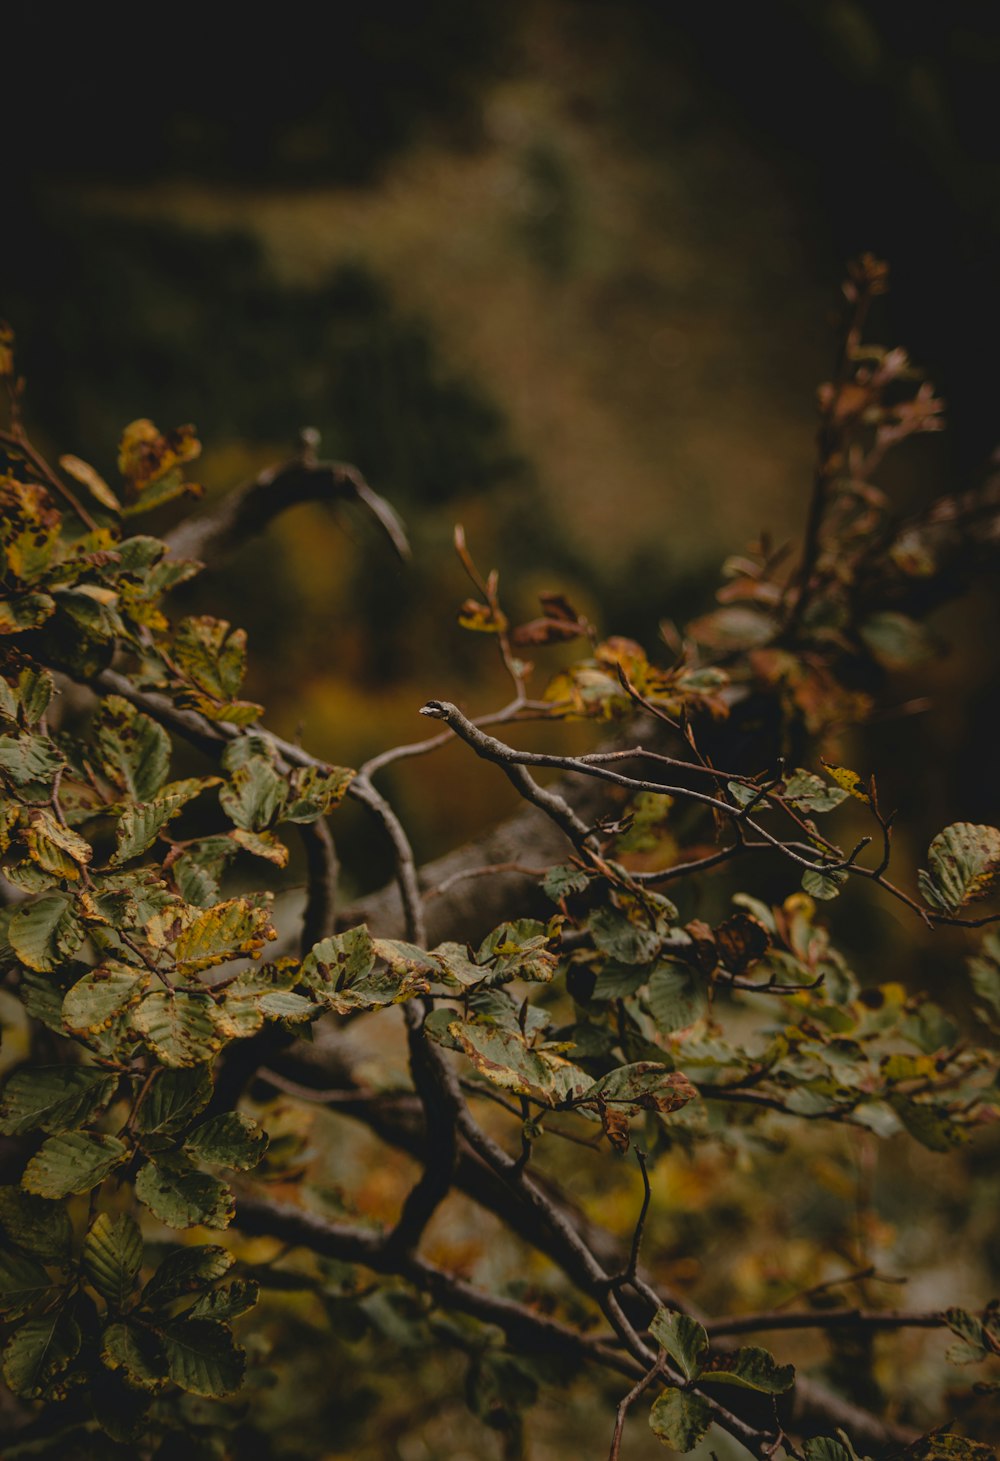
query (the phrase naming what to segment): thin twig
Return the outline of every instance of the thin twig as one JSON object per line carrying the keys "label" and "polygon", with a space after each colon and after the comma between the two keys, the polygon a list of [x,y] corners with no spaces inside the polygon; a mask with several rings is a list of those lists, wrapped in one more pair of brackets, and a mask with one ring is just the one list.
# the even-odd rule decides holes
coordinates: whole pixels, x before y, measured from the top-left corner
{"label": "thin twig", "polygon": [[939,1312],[869,1311],[847,1307],[795,1313],[780,1309],[710,1320],[704,1325],[710,1336],[727,1336],[775,1330],[828,1329],[891,1330],[913,1328],[946,1328],[948,1323],[944,1314]]}
{"label": "thin twig", "polygon": [[22,456],[44,479],[47,484],[64,499],[90,531],[98,531],[98,523],[83,506],[71,489],[64,483],[32,445],[20,427],[16,432],[0,431],[0,444]]}
{"label": "thin twig", "polygon": [[654,1364],[636,1383],[620,1402],[617,1408],[616,1420],[608,1461],[620,1461],[620,1450],[626,1418],[631,1407],[662,1372],[662,1356]]}
{"label": "thin twig", "polygon": [[651,1201],[651,1189],[647,1166],[646,1153],[637,1146],[635,1152],[643,1183],[643,1199],[638,1219],[634,1230],[628,1266],[625,1275],[625,1281],[632,1283],[636,1279],[644,1228]]}

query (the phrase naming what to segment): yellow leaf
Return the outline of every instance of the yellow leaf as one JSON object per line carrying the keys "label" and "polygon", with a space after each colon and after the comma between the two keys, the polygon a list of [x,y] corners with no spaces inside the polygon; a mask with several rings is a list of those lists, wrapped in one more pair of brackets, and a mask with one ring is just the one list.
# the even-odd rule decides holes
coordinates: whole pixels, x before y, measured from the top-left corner
{"label": "yellow leaf", "polygon": [[103,506],[116,513],[121,512],[121,506],[113,491],[98,472],[86,462],[72,454],[60,456],[59,463],[63,470],[88,489],[93,497]]}
{"label": "yellow leaf", "polygon": [[823,761],[824,768],[834,781],[854,798],[866,804],[870,804],[870,796],[864,788],[860,774],[852,770]]}

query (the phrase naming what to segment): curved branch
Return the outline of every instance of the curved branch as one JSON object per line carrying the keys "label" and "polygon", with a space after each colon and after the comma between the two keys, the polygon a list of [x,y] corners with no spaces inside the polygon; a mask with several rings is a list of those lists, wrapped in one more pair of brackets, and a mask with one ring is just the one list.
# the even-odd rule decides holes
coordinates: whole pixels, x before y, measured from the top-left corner
{"label": "curved branch", "polygon": [[302,455],[261,472],[256,479],[221,499],[207,510],[184,521],[164,539],[172,551],[180,557],[217,559],[239,547],[246,540],[263,531],[274,518],[293,506],[306,502],[358,502],[374,519],[401,560],[409,560],[410,549],[404,526],[392,506],[371,488],[357,468],[344,462],[316,461],[311,451],[319,437],[306,440]]}
{"label": "curved branch", "polygon": [[526,1351],[558,1355],[577,1362],[592,1360],[631,1377],[640,1371],[632,1359],[594,1338],[588,1337],[517,1302],[485,1292],[418,1257],[387,1244],[378,1231],[345,1224],[332,1223],[289,1204],[241,1194],[237,1204],[235,1225],[249,1235],[275,1237],[288,1244],[305,1247],[319,1254],[365,1265],[377,1272],[399,1275],[430,1295],[439,1304],[498,1326],[514,1344]]}
{"label": "curved branch", "polygon": [[301,949],[304,955],[316,943],[333,934],[336,926],[336,903],[339,867],[334,841],[326,817],[321,817],[313,823],[300,824],[299,831],[307,864],[307,896],[300,941]]}

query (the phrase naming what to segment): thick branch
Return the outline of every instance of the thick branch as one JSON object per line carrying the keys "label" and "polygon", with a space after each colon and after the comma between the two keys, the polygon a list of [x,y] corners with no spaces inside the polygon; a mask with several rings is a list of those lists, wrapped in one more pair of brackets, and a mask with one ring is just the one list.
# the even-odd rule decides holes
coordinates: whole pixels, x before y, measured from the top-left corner
{"label": "thick branch", "polygon": [[300,824],[299,831],[307,864],[307,896],[300,941],[302,952],[307,952],[317,942],[333,934],[336,926],[336,902],[339,868],[334,842],[327,820],[322,817],[313,823]]}
{"label": "thick branch", "polygon": [[363,1264],[377,1272],[400,1275],[428,1294],[443,1307],[470,1314],[484,1322],[497,1325],[520,1351],[561,1356],[577,1362],[592,1360],[632,1377],[639,1371],[632,1359],[523,1305],[483,1291],[416,1256],[386,1243],[378,1232],[348,1225],[331,1223],[294,1206],[247,1195],[239,1197],[235,1223],[246,1234],[269,1236],[329,1257]]}
{"label": "thick branch", "polygon": [[357,501],[371,514],[401,559],[409,559],[410,551],[404,527],[391,505],[371,488],[357,469],[347,463],[314,461],[309,448],[314,444],[310,441],[301,456],[263,471],[256,479],[224,497],[207,510],[184,521],[165,540],[178,557],[217,560],[263,530],[278,515],[299,503]]}
{"label": "thick branch", "polygon": [[398,1223],[387,1241],[407,1251],[415,1250],[433,1214],[451,1189],[458,1157],[457,1132],[452,1113],[454,1094],[454,1078],[442,1053],[430,1045],[423,1030],[424,1011],[412,1001],[404,1009],[407,1028],[411,1076],[423,1109],[425,1122],[425,1147],[423,1172],[405,1200]]}

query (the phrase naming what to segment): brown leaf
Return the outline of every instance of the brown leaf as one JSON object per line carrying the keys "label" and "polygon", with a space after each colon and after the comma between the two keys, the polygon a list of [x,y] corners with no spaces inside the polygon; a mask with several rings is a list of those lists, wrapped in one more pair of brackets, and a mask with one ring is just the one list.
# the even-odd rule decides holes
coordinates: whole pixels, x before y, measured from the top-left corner
{"label": "brown leaf", "polygon": [[715,935],[722,964],[731,974],[742,975],[761,959],[770,945],[770,934],[761,922],[747,913],[737,912],[716,928]]}
{"label": "brown leaf", "polygon": [[692,940],[690,948],[684,952],[689,961],[703,973],[710,974],[717,967],[719,960],[719,952],[712,929],[708,924],[700,920],[693,920],[684,925],[684,930]]}
{"label": "brown leaf", "polygon": [[488,605],[470,598],[464,601],[459,612],[459,623],[461,627],[478,632],[493,633],[501,633],[507,629],[507,618],[501,613],[497,613]]}
{"label": "brown leaf", "polygon": [[118,467],[126,483],[125,496],[127,502],[134,502],[144,491],[181,466],[197,458],[201,452],[201,446],[191,425],[180,426],[162,434],[149,419],[138,419],[126,427],[119,446]]}
{"label": "brown leaf", "polygon": [[628,1150],[630,1142],[629,1120],[626,1114],[609,1106],[602,1101],[598,1107],[603,1129],[614,1149],[623,1153]]}

